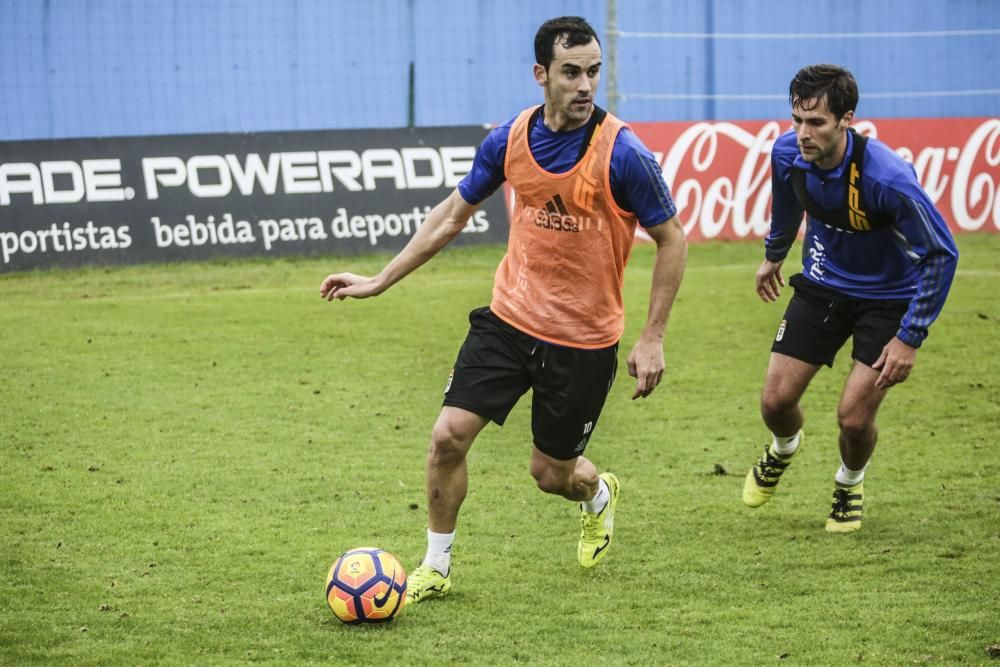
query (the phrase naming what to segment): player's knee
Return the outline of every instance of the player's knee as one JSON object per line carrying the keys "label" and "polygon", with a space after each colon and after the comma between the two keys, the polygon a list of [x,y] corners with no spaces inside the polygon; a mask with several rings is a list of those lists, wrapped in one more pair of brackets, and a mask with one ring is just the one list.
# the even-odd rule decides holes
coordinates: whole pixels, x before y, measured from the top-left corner
{"label": "player's knee", "polygon": [[550,476],[544,476],[536,479],[536,482],[539,489],[545,493],[557,495],[566,495],[567,488],[564,480],[557,479]]}
{"label": "player's knee", "polygon": [[778,419],[785,416],[790,412],[794,410],[797,404],[797,400],[793,398],[776,391],[764,391],[761,397],[761,413],[765,420]]}
{"label": "player's knee", "polygon": [[537,485],[540,490],[547,493],[556,493],[558,484],[556,478],[550,474],[549,469],[541,465],[532,464],[531,469],[531,474]]}
{"label": "player's knee", "polygon": [[539,489],[546,493],[560,495],[565,495],[568,489],[569,480],[558,471],[550,467],[535,463],[531,465],[531,473]]}
{"label": "player's knee", "polygon": [[875,427],[874,421],[869,418],[868,415],[845,411],[838,411],[838,425],[843,436],[849,440],[865,438],[869,436]]}
{"label": "player's knee", "polygon": [[432,432],[430,445],[428,453],[428,458],[431,464],[447,464],[461,462],[467,453],[471,440],[468,435],[447,421],[440,421],[435,426]]}

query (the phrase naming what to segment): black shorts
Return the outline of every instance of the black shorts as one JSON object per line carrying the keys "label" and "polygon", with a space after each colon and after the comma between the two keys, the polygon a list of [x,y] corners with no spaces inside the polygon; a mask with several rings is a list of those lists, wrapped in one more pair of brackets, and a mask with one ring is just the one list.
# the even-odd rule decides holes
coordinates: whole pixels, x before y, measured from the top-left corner
{"label": "black shorts", "polygon": [[535,446],[547,455],[560,460],[570,460],[583,453],[597,423],[617,370],[617,344],[607,348],[592,350],[565,347],[541,341],[511,326],[499,318],[487,307],[471,311],[469,333],[459,352],[445,391],[444,405],[465,409],[502,425],[519,398],[532,388],[532,432]]}
{"label": "black shorts", "polygon": [[878,359],[884,347],[897,333],[902,318],[909,306],[909,300],[877,300],[857,299],[819,285],[807,279],[801,274],[795,274],[789,281],[795,292],[788,305],[771,350],[811,364],[832,366],[837,353],[849,337],[853,336],[852,358],[871,367]]}

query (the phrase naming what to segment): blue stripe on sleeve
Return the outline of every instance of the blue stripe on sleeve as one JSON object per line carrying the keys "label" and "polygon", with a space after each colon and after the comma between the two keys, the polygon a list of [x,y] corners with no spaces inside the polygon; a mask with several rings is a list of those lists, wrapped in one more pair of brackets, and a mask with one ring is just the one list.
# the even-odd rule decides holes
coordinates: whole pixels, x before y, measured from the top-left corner
{"label": "blue stripe on sleeve", "polygon": [[916,224],[906,227],[919,234],[919,239],[907,239],[915,247],[911,250],[922,256],[917,262],[920,272],[916,295],[912,300],[908,310],[902,319],[897,337],[916,348],[927,337],[929,327],[939,315],[949,292],[957,264],[958,252],[945,223],[938,217],[932,218],[922,203],[898,192],[900,198],[911,214],[910,219]]}

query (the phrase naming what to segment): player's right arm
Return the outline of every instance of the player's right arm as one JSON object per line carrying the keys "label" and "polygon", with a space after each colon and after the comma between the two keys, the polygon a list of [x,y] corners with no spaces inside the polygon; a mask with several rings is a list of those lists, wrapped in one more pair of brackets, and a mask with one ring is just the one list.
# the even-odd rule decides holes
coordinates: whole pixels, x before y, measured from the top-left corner
{"label": "player's right arm", "polygon": [[771,154],[772,213],[770,230],[765,239],[765,258],[755,274],[756,292],[764,302],[774,302],[780,295],[780,288],[786,284],[781,272],[781,267],[796,237],[803,218],[804,211],[795,196],[789,181],[789,171],[796,157],[799,153],[794,131],[784,133],[775,141]]}
{"label": "player's right arm", "polygon": [[756,291],[764,303],[776,301],[780,295],[780,288],[785,286],[785,281],[781,273],[781,268],[784,260],[774,261],[765,258],[758,269],[755,277],[756,285]]}
{"label": "player's right arm", "polygon": [[426,262],[445,246],[462,230],[481,202],[495,192],[505,180],[504,163],[508,135],[513,119],[507,123],[492,130],[477,151],[472,168],[449,197],[432,210],[406,247],[376,276],[370,277],[349,273],[330,274],[321,285],[321,297],[327,300],[377,296]]}
{"label": "player's right arm", "polygon": [[430,212],[411,240],[377,275],[370,277],[349,273],[337,273],[327,276],[321,285],[321,297],[329,301],[350,297],[363,298],[379,295],[430,259],[460,233],[479,205],[468,204],[457,189]]}

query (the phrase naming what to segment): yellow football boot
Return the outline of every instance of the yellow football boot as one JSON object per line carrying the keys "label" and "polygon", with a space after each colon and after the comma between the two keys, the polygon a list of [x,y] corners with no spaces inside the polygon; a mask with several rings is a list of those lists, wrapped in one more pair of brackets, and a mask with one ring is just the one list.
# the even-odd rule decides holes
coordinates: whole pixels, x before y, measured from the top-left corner
{"label": "yellow football boot", "polygon": [[838,533],[848,533],[860,530],[862,522],[864,494],[863,481],[853,486],[843,486],[839,484],[835,484],[831,514],[827,520],[825,528],[827,532]]}
{"label": "yellow football boot", "polygon": [[585,568],[591,568],[598,564],[606,555],[613,536],[615,510],[620,496],[620,482],[614,474],[607,472],[598,476],[605,481],[610,493],[610,498],[602,511],[596,514],[583,511],[581,517],[582,530],[578,546],[578,559],[581,566]]}
{"label": "yellow football boot", "polygon": [[448,574],[444,575],[428,565],[421,564],[407,577],[406,604],[410,604],[420,602],[430,598],[443,596],[449,593],[451,589],[450,569]]}
{"label": "yellow football boot", "polygon": [[804,440],[804,433],[799,434],[799,444],[795,451],[789,456],[780,457],[772,451],[772,445],[767,445],[763,454],[746,476],[743,491],[743,503],[750,507],[757,507],[767,502],[774,495],[778,482],[792,460],[801,451]]}

